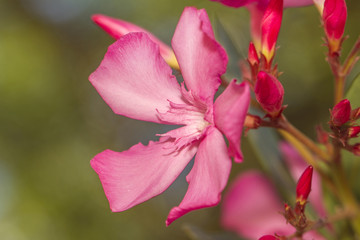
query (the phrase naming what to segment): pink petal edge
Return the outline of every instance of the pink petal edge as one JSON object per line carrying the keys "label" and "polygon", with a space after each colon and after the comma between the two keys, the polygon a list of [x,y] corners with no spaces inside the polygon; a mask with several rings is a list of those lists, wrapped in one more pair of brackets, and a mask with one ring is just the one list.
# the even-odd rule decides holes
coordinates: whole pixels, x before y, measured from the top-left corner
{"label": "pink petal edge", "polygon": [[214,106],[214,114],[215,124],[220,131],[225,135],[229,142],[229,153],[231,157],[234,157],[235,162],[242,162],[243,156],[240,147],[242,131],[245,120],[248,110],[250,102],[250,91],[248,83],[244,82],[238,85],[234,79],[225,90],[216,100]]}
{"label": "pink petal edge", "polygon": [[187,88],[208,103],[213,101],[214,96],[221,82],[220,76],[225,73],[228,60],[227,54],[218,42],[216,42],[210,21],[205,10],[203,9],[198,10],[192,7],[186,7],[183,12],[176,28],[172,41],[172,45],[182,73]]}
{"label": "pink petal edge", "polygon": [[140,120],[162,123],[158,116],[158,111],[165,112],[169,110],[169,100],[175,103],[182,104],[183,103],[180,87],[177,81],[173,75],[171,69],[160,55],[158,45],[151,41],[146,33],[129,33],[118,40],[110,46],[106,54],[99,67],[89,77],[90,81],[105,101],[112,109],[115,113]]}
{"label": "pink petal edge", "polygon": [[221,221],[223,226],[228,229],[235,231],[241,236],[251,239],[257,239],[263,235],[276,233],[282,235],[287,235],[295,232],[295,228],[288,224],[286,222],[285,218],[278,212],[282,210],[281,200],[277,197],[276,190],[269,180],[260,173],[256,171],[249,171],[240,175],[235,179],[227,193],[225,194],[222,207],[222,212]]}
{"label": "pink petal edge", "polygon": [[178,207],[174,207],[170,212],[166,221],[167,226],[171,224],[172,222],[190,211],[202,208],[214,206],[218,204],[221,198],[221,194],[227,182],[230,173],[231,165],[231,161],[227,153],[226,145],[222,135],[217,129],[212,127],[208,131],[207,136],[202,141],[199,146],[199,148],[195,158],[194,165],[190,173],[188,174],[187,179],[189,186],[186,195]]}
{"label": "pink petal edge", "polygon": [[123,152],[116,152],[109,150],[105,150],[94,157],[90,162],[92,167],[99,176],[101,182],[106,196],[109,202],[111,210],[114,212],[124,211],[153,197],[165,191],[178,176],[196,153],[197,145],[190,145],[184,148],[180,151],[173,151],[174,142],[163,138],[158,142],[149,142],[149,146],[145,146],[140,143]]}

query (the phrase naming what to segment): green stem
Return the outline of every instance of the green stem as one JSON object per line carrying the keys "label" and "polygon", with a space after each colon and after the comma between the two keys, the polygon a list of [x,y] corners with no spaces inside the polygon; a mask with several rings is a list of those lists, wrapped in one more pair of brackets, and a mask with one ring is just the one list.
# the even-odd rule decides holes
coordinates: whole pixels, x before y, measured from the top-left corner
{"label": "green stem", "polygon": [[286,131],[296,138],[310,150],[320,158],[326,161],[329,161],[329,155],[315,144],[312,140],[305,135],[296,128],[289,122],[286,119],[283,115],[282,115],[279,122],[280,128]]}

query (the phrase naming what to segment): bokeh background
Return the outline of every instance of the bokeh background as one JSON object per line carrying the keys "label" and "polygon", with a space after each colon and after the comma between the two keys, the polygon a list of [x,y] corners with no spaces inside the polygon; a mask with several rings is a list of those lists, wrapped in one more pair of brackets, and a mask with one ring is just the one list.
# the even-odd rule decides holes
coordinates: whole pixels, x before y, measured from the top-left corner
{"label": "bokeh background", "polygon": [[[122,152],[140,141],[145,144],[157,134],[165,132],[168,128],[115,115],[99,96],[87,79],[90,73],[95,70],[113,40],[90,20],[91,14],[100,13],[130,21],[147,29],[169,44],[178,20],[184,7],[190,5],[207,9],[218,39],[223,43],[231,58],[227,77],[241,79],[241,74],[238,68],[238,60],[245,58],[249,41],[248,12],[243,9],[231,9],[207,0],[100,0],[0,0],[0,239],[10,240],[45,239],[190,239],[186,229],[199,229],[208,234],[235,237],[221,228],[219,221],[220,207],[196,211],[185,216],[175,222],[169,227],[165,227],[165,220],[170,209],[180,202],[187,188],[185,177],[191,168],[191,163],[177,181],[163,194],[147,202],[121,213],[111,212],[97,176],[88,163],[95,154],[108,148]],[[324,59],[326,50],[323,46],[320,18],[315,7],[286,10],[278,43],[277,59],[280,70],[284,72],[280,79],[285,87],[285,104],[290,105],[284,112],[294,124],[314,138],[314,124],[326,123],[332,102],[332,79],[329,68]],[[231,179],[239,172],[262,165],[276,175],[281,175],[279,156],[262,158],[250,137],[245,137],[242,148],[246,157],[244,164],[233,165]],[[360,1],[348,0],[349,15],[345,33],[351,37],[344,43],[344,53],[348,52],[359,33],[359,23]],[[349,79],[353,79],[360,69],[357,65]]]}

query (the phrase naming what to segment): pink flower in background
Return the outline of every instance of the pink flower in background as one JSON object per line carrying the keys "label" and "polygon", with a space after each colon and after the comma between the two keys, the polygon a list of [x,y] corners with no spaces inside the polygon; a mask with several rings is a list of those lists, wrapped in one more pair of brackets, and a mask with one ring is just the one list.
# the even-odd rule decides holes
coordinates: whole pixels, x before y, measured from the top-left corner
{"label": "pink flower in background", "polygon": [[116,39],[118,39],[128,33],[133,32],[142,32],[147,33],[150,39],[159,45],[160,53],[161,55],[170,66],[174,68],[178,68],[178,64],[175,57],[173,50],[167,45],[160,40],[152,34],[146,30],[136,25],[126,21],[109,17],[104,15],[98,14],[92,15],[92,20],[104,30],[111,36]]}
{"label": "pink flower in background", "polygon": [[[276,234],[284,236],[292,234],[297,230],[294,227],[287,223],[285,217],[279,212],[283,212],[283,207],[282,200],[277,196],[275,187],[272,185],[270,180],[260,173],[256,171],[248,171],[238,176],[232,184],[229,190],[225,195],[223,200],[221,222],[226,229],[234,231],[241,236],[250,239],[258,239],[262,237],[268,237],[262,239],[272,239],[268,234]],[[304,234],[304,240],[320,239],[325,239],[314,231],[311,231]]]}
{"label": "pink flower in background", "polygon": [[[183,11],[172,40],[172,45],[184,79],[180,87],[170,68],[159,54],[159,48],[146,33],[129,33],[110,46],[99,68],[88,78],[105,101],[115,113],[139,120],[183,126],[160,135],[160,139],[145,146],[140,143],[123,152],[105,151],[95,156],[91,161],[91,165],[99,176],[112,211],[124,211],[165,191],[178,176],[196,153],[193,167],[187,178],[189,185],[188,190],[180,205],[171,210],[166,221],[167,225],[188,212],[196,209],[213,206],[219,203],[221,194],[227,182],[231,166],[230,155],[237,162],[241,162],[240,138],[250,99],[249,87],[246,83],[238,84],[234,80],[213,103],[214,95],[221,83],[220,76],[225,72],[228,59],[226,53],[216,40],[206,11],[188,7]],[[227,149],[222,133],[226,136],[229,142],[229,148]]]}

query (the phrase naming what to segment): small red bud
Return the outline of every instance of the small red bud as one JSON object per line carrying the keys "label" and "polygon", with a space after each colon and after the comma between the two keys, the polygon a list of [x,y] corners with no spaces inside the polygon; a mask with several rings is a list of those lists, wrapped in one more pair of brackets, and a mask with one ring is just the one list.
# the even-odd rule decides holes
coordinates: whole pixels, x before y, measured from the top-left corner
{"label": "small red bud", "polygon": [[311,186],[313,170],[313,168],[310,164],[310,166],[308,166],[300,177],[297,184],[296,191],[296,195],[297,201],[299,201],[301,205],[304,205],[305,204],[309,194],[311,190]]}
{"label": "small red bud", "polygon": [[261,24],[261,44],[262,48],[261,51],[265,58],[268,65],[270,65],[274,55],[275,51],[275,47],[278,36],[280,30],[283,12],[283,0],[270,0],[270,1],[262,19]]}
{"label": "small red bud", "polygon": [[349,138],[353,138],[357,137],[360,132],[360,126],[352,126],[354,127],[349,127],[348,132],[348,136]]}
{"label": "small red bud", "polygon": [[259,64],[259,60],[257,52],[255,47],[253,43],[251,41],[249,45],[248,56],[248,60],[251,66],[253,66],[257,64],[257,65]]}
{"label": "small red bud", "polygon": [[283,101],[284,91],[282,84],[273,76],[261,70],[258,74],[257,79],[254,90],[255,94],[257,100],[263,108],[263,109],[269,113],[276,113],[280,111],[282,106]]}
{"label": "small red bud", "polygon": [[340,126],[346,123],[350,119],[351,107],[350,102],[346,99],[344,99],[334,106],[334,107],[331,111],[331,119],[332,123],[336,126]]}
{"label": "small red bud", "polygon": [[261,240],[279,240],[279,238],[272,235],[265,235],[260,238],[258,239]]}
{"label": "small red bud", "polygon": [[325,32],[328,40],[329,48],[331,53],[339,51],[341,46],[342,38],[344,31],[347,15],[347,9],[345,0],[325,0],[324,4],[323,15],[322,14],[324,24]]}

